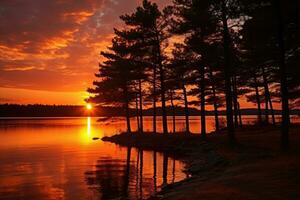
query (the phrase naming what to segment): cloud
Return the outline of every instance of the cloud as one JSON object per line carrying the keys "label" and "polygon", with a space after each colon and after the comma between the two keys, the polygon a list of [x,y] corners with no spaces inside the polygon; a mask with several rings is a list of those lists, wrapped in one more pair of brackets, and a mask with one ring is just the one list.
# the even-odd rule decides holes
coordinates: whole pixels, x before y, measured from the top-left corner
{"label": "cloud", "polygon": [[[12,0],[0,0],[0,87],[13,88],[20,88],[34,90],[61,91],[71,92],[72,91],[85,91],[92,83],[100,58],[99,52],[103,50],[108,46],[113,35],[113,27],[118,27],[122,25],[119,17],[121,14],[133,12],[137,6],[142,1],[132,0],[129,1],[119,0]],[[155,0],[162,5],[171,0]]]}

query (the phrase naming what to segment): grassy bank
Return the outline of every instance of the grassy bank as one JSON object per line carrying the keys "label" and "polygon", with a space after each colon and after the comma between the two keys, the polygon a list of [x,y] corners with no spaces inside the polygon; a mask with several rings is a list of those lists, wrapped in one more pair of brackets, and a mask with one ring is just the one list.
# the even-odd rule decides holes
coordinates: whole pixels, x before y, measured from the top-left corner
{"label": "grassy bank", "polygon": [[300,144],[300,126],[296,125],[291,127],[291,143],[292,149],[286,153],[282,153],[279,148],[280,140],[279,128],[271,126],[266,127],[250,126],[238,129],[236,133],[239,143],[235,148],[228,147],[226,133],[224,132],[208,135],[207,141],[202,141],[199,135],[193,135],[189,136],[182,134],[178,134],[166,136],[159,134],[127,134],[125,133],[108,138],[103,138],[103,140],[113,142],[122,145],[158,151],[166,151],[179,156],[179,158],[187,163],[187,169],[193,176],[190,178],[166,187],[152,199],[173,199],[177,200],[196,199],[214,200],[221,199],[251,200],[268,199],[300,199],[300,193],[298,189],[300,181]]}

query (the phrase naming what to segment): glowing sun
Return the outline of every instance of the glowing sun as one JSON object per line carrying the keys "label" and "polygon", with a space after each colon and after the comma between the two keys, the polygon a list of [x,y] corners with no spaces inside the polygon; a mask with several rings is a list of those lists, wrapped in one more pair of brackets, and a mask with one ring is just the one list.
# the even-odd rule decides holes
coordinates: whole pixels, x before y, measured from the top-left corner
{"label": "glowing sun", "polygon": [[92,110],[92,105],[90,104],[86,104],[86,109],[88,110]]}

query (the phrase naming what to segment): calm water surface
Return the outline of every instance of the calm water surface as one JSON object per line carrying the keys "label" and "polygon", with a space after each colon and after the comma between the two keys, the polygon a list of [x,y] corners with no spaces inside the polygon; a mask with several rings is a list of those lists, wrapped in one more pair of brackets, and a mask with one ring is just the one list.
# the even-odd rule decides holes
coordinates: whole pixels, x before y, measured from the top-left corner
{"label": "calm water surface", "polygon": [[[173,159],[165,154],[123,147],[109,143],[105,143],[100,140],[92,140],[92,138],[112,135],[125,129],[125,123],[120,117],[106,122],[97,122],[97,118],[85,118],[46,118],[0,119],[0,199],[14,200],[21,199],[65,199],[69,200],[80,199],[145,199],[160,189],[162,185],[182,180],[188,176],[183,170],[185,165],[181,162]],[[200,132],[199,117],[191,117],[191,132]],[[184,117],[177,117],[176,131],[184,130]],[[207,117],[207,130],[211,132],[214,128],[214,117]],[[151,118],[145,118],[145,129],[150,131],[152,126]],[[254,123],[255,117],[244,116],[245,123]],[[136,126],[133,118],[132,125],[134,130]],[[173,126],[170,119],[169,128]],[[161,120],[157,124],[160,126]]]}
{"label": "calm water surface", "polygon": [[143,199],[148,197],[160,188],[164,184],[175,182],[184,179],[187,175],[183,172],[184,164],[163,154],[147,151],[140,151],[134,148],[130,149],[109,143],[105,143],[100,140],[92,140],[93,137],[101,137],[114,134],[124,129],[124,124],[122,120],[116,119],[109,123],[99,123],[96,118],[60,118],[9,120],[0,120],[0,199],[28,199],[32,200],[37,199],[112,199],[116,198]]}

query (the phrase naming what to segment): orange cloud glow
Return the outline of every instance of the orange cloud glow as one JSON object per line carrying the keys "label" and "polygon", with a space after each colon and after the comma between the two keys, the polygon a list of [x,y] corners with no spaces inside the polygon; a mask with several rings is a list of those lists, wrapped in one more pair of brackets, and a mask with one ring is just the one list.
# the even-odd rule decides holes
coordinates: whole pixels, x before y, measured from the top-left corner
{"label": "orange cloud glow", "polygon": [[57,1],[47,0],[43,1],[37,0],[4,0],[0,2],[1,9],[0,28],[0,103],[31,103],[64,104],[82,104],[87,95],[86,90],[92,83],[100,59],[99,52],[108,46],[112,36],[113,27],[120,25],[119,15],[128,12],[138,5],[139,2],[134,1],[121,1],[89,0],[83,1],[71,0]]}

